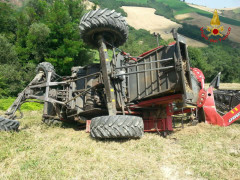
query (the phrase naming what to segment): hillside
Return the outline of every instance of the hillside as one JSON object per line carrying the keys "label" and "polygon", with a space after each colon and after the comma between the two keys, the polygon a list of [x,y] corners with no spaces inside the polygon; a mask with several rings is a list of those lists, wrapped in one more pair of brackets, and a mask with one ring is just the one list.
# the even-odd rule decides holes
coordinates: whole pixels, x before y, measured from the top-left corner
{"label": "hillside", "polygon": [[[161,37],[165,40],[172,39],[172,34],[169,32],[174,28],[179,29],[177,28],[182,27],[182,25],[168,19],[163,16],[160,16],[153,13],[157,10],[151,8],[141,7],[127,6],[123,6],[122,8],[127,14],[127,20],[128,24],[132,26],[136,29],[145,29],[151,32],[152,33],[157,32],[155,33],[160,33]],[[195,47],[206,47],[207,45],[201,42],[194,40],[190,38],[186,38],[188,46],[189,45]],[[135,21],[137,16],[139,20],[140,18],[140,21]]]}
{"label": "hillside", "polygon": [[[189,6],[189,5],[178,0],[91,0],[90,2],[85,0],[63,0],[50,1],[34,0],[8,0],[7,3],[0,2],[0,47],[1,52],[0,61],[0,97],[14,97],[26,86],[33,77],[37,64],[46,61],[53,64],[57,73],[63,76],[71,74],[71,66],[80,66],[95,62],[99,62],[99,56],[97,51],[92,49],[85,44],[79,35],[79,23],[81,16],[92,8],[103,8],[114,9],[126,17],[129,24],[129,37],[127,42],[119,48],[129,53],[133,56],[137,56],[157,46],[156,36],[155,38],[152,33],[157,32],[161,34],[160,45],[166,45],[173,41],[172,37],[170,32],[172,28],[178,28],[178,32],[186,37],[187,41],[191,66],[200,68],[204,73],[206,77],[206,81],[210,82],[218,72],[222,72],[221,81],[228,83],[239,83],[240,49],[238,32],[240,32],[240,22],[235,19],[220,16],[221,23],[223,24],[226,32],[228,26],[232,28],[229,38],[223,42],[216,44],[206,41],[201,35],[200,27],[205,27],[209,24],[213,14],[207,11]],[[231,10],[237,13],[238,9]]]}
{"label": "hillside", "polygon": [[[207,28],[205,27],[210,26],[211,18],[206,17],[198,14],[196,13],[187,13],[185,14],[177,15],[174,17],[182,23],[186,23],[187,24],[196,26],[200,28],[202,27]],[[231,27],[231,35],[229,37],[230,40],[234,42],[240,43],[240,38],[239,34],[240,30],[240,26],[237,26],[225,23],[221,23],[221,24],[224,28],[224,34],[226,34],[228,28]]]}
{"label": "hillside", "polygon": [[[228,28],[231,27],[231,34],[223,42],[215,43],[205,40],[201,35],[200,27],[204,27],[204,33],[208,35],[209,33],[206,29],[210,24],[213,15],[212,10],[206,11],[206,9],[197,8],[189,6],[188,4],[178,0],[114,0],[110,1],[106,0],[92,0],[90,1],[97,4],[102,8],[114,9],[124,15],[130,25],[136,29],[134,31],[131,27],[130,39],[123,48],[128,47],[132,47],[125,50],[135,55],[137,55],[130,48],[141,50],[143,46],[139,46],[137,42],[141,42],[144,45],[152,41],[151,38],[153,32],[159,32],[164,41],[161,41],[161,44],[172,41],[170,31],[173,27],[178,28],[178,32],[186,37],[189,48],[189,53],[191,64],[191,66],[200,68],[206,75],[206,81],[209,82],[213,79],[218,72],[222,72],[221,81],[230,83],[240,82],[239,72],[240,62],[240,39],[238,35],[240,31],[240,21],[219,14],[221,25],[225,26],[222,33],[224,37],[228,33]],[[143,29],[149,31],[149,35],[145,34],[141,36],[139,31]],[[211,36],[211,38],[215,39],[221,36]],[[220,11],[223,12],[230,9],[225,9]],[[232,9],[232,11],[238,11],[238,9]],[[135,38],[135,34],[138,34],[138,38]]]}
{"label": "hillside", "polygon": [[[177,0],[94,0],[95,4],[80,0],[28,0],[21,5],[14,6],[10,3],[0,3],[0,111],[1,117],[19,93],[23,90],[36,74],[36,65],[40,71],[52,71],[52,77],[44,75],[40,78],[39,74],[32,82],[34,94],[44,97],[44,90],[37,88],[35,80],[39,80],[40,86],[47,86],[45,95],[54,107],[62,106],[61,110],[55,111],[63,119],[85,119],[81,113],[76,115],[76,109],[69,107],[70,102],[80,96],[88,102],[88,95],[94,100],[87,103],[84,109],[76,100],[76,106],[87,113],[94,113],[106,107],[99,104],[98,94],[102,94],[100,100],[107,103],[103,85],[102,67],[97,77],[95,72],[99,67],[83,68],[81,72],[72,72],[78,76],[66,77],[74,66],[84,66],[95,62],[99,63],[99,56],[97,49],[91,49],[81,38],[79,28],[79,22],[82,16],[92,8],[104,8],[115,9],[127,17],[129,24],[129,36],[126,44],[114,49],[121,53],[121,49],[137,57],[141,53],[156,47],[156,37],[151,33],[156,31],[161,33],[160,45],[166,45],[172,40],[170,34],[165,33],[173,27],[178,28],[178,32],[184,35],[199,40],[188,46],[191,67],[199,67],[204,73],[207,82],[211,81],[216,74],[221,70],[223,82],[240,82],[239,72],[240,62],[240,49],[237,43],[227,40],[220,44],[207,43],[207,47],[192,47],[196,44],[206,42],[200,35],[199,26],[190,21],[192,17],[183,17],[189,14],[198,14],[205,18],[213,14],[193,8]],[[239,121],[227,127],[214,126],[203,122],[194,126],[190,120],[185,117],[174,117],[173,123],[174,129],[167,137],[162,137],[160,132],[145,133],[141,139],[117,139],[101,140],[93,138],[86,131],[85,125],[74,122],[63,121],[46,124],[42,122],[43,104],[35,103],[28,101],[16,115],[24,114],[23,119],[18,119],[20,123],[19,131],[8,132],[0,131],[0,180],[69,180],[110,179],[143,180],[147,179],[168,180],[213,180],[240,179],[240,125]],[[161,80],[157,83],[165,88],[166,80],[175,81],[170,73],[169,78],[164,78],[168,72],[163,66],[169,66],[168,59],[162,60],[157,56],[158,61],[165,70],[158,73],[158,66],[146,65],[147,70],[153,69]],[[110,91],[119,99],[117,91],[122,92],[124,78],[115,78],[116,73],[123,73],[123,69],[117,70],[113,62],[114,80],[112,74],[107,75],[114,84]],[[158,125],[157,119],[166,114],[160,107],[151,105],[146,111],[153,110],[149,115],[149,119],[154,121],[154,126]],[[240,83],[220,84],[220,88],[232,89],[239,88]],[[45,70],[37,65],[45,61],[53,64],[57,72],[48,64]],[[121,28],[121,21],[101,20],[105,24],[116,22],[117,28]],[[239,22],[225,17],[224,22],[236,26]],[[125,123],[129,126],[128,122],[118,117],[114,123],[120,125]],[[105,59],[108,65],[113,49],[104,49],[104,53],[109,53],[109,59]],[[124,58],[130,66],[130,75],[136,65]],[[153,82],[152,73],[147,71],[145,78]],[[114,13],[116,19],[120,16],[116,13],[105,11],[111,19]],[[24,95],[31,98],[32,90],[27,90]],[[90,102],[98,103],[98,108],[89,111],[94,105]],[[137,111],[131,114],[138,116],[141,109],[132,108]],[[167,119],[163,125],[169,127],[171,120]],[[93,88],[81,89],[84,84]],[[76,84],[72,81],[77,81],[77,91],[73,89]],[[49,113],[49,120],[56,119]],[[169,114],[172,108],[166,104]],[[84,70],[89,76],[82,77]],[[53,81],[55,83],[46,83],[46,79]],[[182,15],[182,19],[177,20],[175,17]],[[166,52],[162,52],[161,57],[167,56]],[[63,102],[60,106],[55,100]],[[136,69],[141,73],[142,67]],[[149,61],[155,60],[149,56]],[[87,14],[92,17],[93,12]],[[176,106],[183,102],[176,102]],[[1,128],[5,126],[1,121]],[[139,101],[130,101],[137,104]],[[98,82],[94,81],[95,75]],[[104,126],[99,126],[100,131]],[[132,126],[138,126],[135,122]],[[124,133],[120,129],[119,134]],[[93,20],[92,25],[97,23]],[[141,82],[136,84],[142,86]],[[50,105],[48,111],[52,110]],[[87,83],[82,83],[81,79]]]}
{"label": "hillside", "polygon": [[239,154],[240,156],[240,124],[237,122],[230,126],[225,128],[202,123],[195,126],[190,126],[184,123],[184,129],[176,129],[174,133],[166,138],[162,137],[156,133],[145,133],[143,139],[131,140],[112,140],[106,141],[94,140],[90,136],[84,129],[77,125],[61,124],[49,127],[41,122],[41,111],[29,111],[25,112],[25,118],[21,120],[21,127],[20,131],[11,133],[1,132],[0,141],[0,179],[26,180],[67,179],[79,180],[100,179],[138,179],[142,180],[147,179],[170,180],[195,180],[216,179],[220,180],[231,179],[240,179],[239,171],[240,167]]}
{"label": "hillside", "polygon": [[[240,7],[236,7],[234,8],[228,8],[218,9],[218,14],[225,17],[232,19],[234,19],[240,21]],[[214,9],[213,8],[209,8],[205,6],[197,5],[188,3],[188,5],[194,8],[195,8],[205,11],[212,13],[214,12]]]}

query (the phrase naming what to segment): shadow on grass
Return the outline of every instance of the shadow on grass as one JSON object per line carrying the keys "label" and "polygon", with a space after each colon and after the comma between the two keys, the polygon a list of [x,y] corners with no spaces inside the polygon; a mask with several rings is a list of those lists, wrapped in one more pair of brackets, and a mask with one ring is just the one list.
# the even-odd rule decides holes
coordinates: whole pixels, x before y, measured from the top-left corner
{"label": "shadow on grass", "polygon": [[122,143],[129,142],[127,141],[133,140],[137,140],[141,138],[136,139],[135,137],[135,139],[131,138],[118,139],[110,138],[106,138],[100,139],[91,137],[90,133],[89,135],[92,141],[93,140],[97,142],[116,142],[121,144]]}
{"label": "shadow on grass", "polygon": [[240,119],[239,119],[232,124],[240,124]]}
{"label": "shadow on grass", "polygon": [[60,125],[56,125],[56,126],[66,129],[70,128],[76,131],[81,131],[86,130],[86,124],[81,124],[77,122],[60,122]]}

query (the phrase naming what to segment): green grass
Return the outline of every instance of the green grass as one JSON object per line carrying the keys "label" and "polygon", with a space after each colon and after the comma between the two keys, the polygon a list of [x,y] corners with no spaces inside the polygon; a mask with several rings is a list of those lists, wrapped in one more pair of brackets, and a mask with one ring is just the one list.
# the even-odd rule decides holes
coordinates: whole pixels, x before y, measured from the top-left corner
{"label": "green grass", "polygon": [[[95,53],[94,58],[93,64],[94,63],[100,63],[100,61],[99,52],[96,50],[94,50],[94,55]],[[108,55],[110,60],[112,60],[113,52],[111,49],[108,49]]]}
{"label": "green grass", "polygon": [[240,13],[240,8],[236,8],[238,9],[234,9],[233,12],[236,13]]}
{"label": "green grass", "polygon": [[[11,105],[14,102],[16,98],[7,98],[5,99],[0,99],[0,110],[6,111]],[[43,109],[43,105],[38,103],[26,103],[22,105],[21,109],[24,110],[39,110]]]}
{"label": "green grass", "polygon": [[77,126],[47,126],[41,123],[41,112],[37,111],[26,111],[25,118],[21,120],[20,131],[11,133],[5,132],[1,132],[0,139],[0,179],[58,179],[162,179],[230,179],[239,179],[240,160],[240,124],[236,123],[228,127],[211,126],[206,124],[202,124],[192,127],[187,126],[183,129],[176,131],[170,136],[163,138],[157,134],[151,133],[145,133],[144,137],[138,140],[116,141],[97,141],[93,139],[83,130],[78,130]]}
{"label": "green grass", "polygon": [[161,2],[167,5],[174,10],[174,15],[183,14],[193,12],[200,12],[207,13],[207,12],[197,9],[191,7],[187,5],[188,4],[182,2],[178,0],[156,0],[157,2]]}
{"label": "green grass", "polygon": [[184,21],[191,20],[195,19],[191,17],[187,17],[189,18],[185,18]]}

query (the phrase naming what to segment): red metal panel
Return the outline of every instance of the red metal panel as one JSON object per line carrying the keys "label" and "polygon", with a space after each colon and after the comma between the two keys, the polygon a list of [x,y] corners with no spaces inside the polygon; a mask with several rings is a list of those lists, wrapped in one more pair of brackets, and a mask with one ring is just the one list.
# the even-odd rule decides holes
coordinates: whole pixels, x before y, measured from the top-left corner
{"label": "red metal panel", "polygon": [[227,126],[233,123],[239,119],[240,117],[240,104],[238,104],[238,105],[226,114],[223,116],[224,121],[224,125]]}
{"label": "red metal panel", "polygon": [[[142,57],[150,53],[155,50],[162,48],[163,46],[162,45],[160,46],[155,48],[144,53],[138,56],[141,57]],[[169,43],[168,46],[171,46],[176,44],[175,40],[174,42]]]}
{"label": "red metal panel", "polygon": [[131,105],[130,107],[132,108],[137,107],[146,107],[154,105],[167,104],[173,102],[175,100],[180,99],[180,100],[182,99],[182,95],[181,94],[177,94],[175,95],[167,96],[159,98],[149,100],[143,101],[135,105]]}
{"label": "red metal panel", "polygon": [[173,110],[172,103],[169,103],[166,108],[167,119],[166,122],[166,127],[167,129],[166,130],[172,131],[173,130],[172,127],[172,120]]}
{"label": "red metal panel", "polygon": [[201,83],[201,87],[203,90],[204,86],[204,83],[205,77],[203,73],[200,69],[196,68],[190,68],[199,82]]}
{"label": "red metal panel", "polygon": [[147,132],[165,131],[166,129],[166,119],[155,119],[154,121],[154,118],[151,118],[144,120],[144,131]]}
{"label": "red metal panel", "polygon": [[207,91],[206,91],[203,89],[202,88],[199,92],[198,96],[197,105],[200,109],[203,105],[204,105],[207,98]]}
{"label": "red metal panel", "polygon": [[91,120],[87,120],[86,123],[86,132],[89,133],[90,133],[90,128]]}
{"label": "red metal panel", "polygon": [[189,109],[185,109],[182,111],[183,110],[178,111],[174,111],[173,113],[174,115],[186,113],[191,113],[193,111],[196,111],[196,108],[192,108],[192,111],[191,109],[191,108],[187,108]]}
{"label": "red metal panel", "polygon": [[157,47],[144,53],[139,56],[140,57],[142,57],[150,53],[155,50],[162,48],[164,46],[161,46]]}
{"label": "red metal panel", "polygon": [[207,123],[221,126],[224,126],[224,119],[220,116],[216,110],[215,101],[214,102],[213,88],[211,87],[207,89],[207,94],[205,102],[203,106],[203,107],[205,114],[205,119]]}
{"label": "red metal panel", "polygon": [[172,122],[173,108],[171,103],[169,103],[166,107],[166,113],[167,117],[165,118],[157,117],[155,119],[152,115],[152,114],[148,117],[144,117],[144,131],[147,132],[165,131],[173,131],[172,124]]}
{"label": "red metal panel", "polygon": [[[213,92],[213,88],[211,87],[207,89],[206,94],[206,98],[204,102],[203,108],[205,113],[205,119],[207,123],[215,125],[224,126],[228,126],[240,118],[240,104],[238,105],[229,112],[223,116],[220,115],[216,110],[214,98]],[[199,94],[201,98],[201,94],[199,92]]]}

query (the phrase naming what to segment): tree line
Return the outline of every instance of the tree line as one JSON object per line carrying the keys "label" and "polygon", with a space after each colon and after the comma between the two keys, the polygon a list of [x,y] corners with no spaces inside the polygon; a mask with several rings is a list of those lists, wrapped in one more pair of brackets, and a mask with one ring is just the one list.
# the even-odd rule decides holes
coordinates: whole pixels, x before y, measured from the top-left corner
{"label": "tree line", "polygon": [[26,2],[20,7],[15,6],[7,2],[0,2],[0,85],[0,96],[16,96],[19,91],[23,89],[26,85],[34,76],[34,70],[37,64],[46,60],[55,66],[57,72],[62,75],[69,75],[72,66],[84,65],[90,62],[94,54],[93,50],[89,49],[84,43],[80,37],[78,25],[82,15],[86,12],[81,0],[31,0]]}

